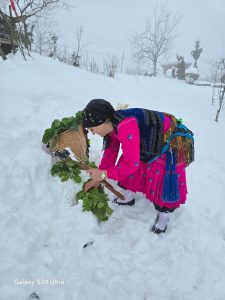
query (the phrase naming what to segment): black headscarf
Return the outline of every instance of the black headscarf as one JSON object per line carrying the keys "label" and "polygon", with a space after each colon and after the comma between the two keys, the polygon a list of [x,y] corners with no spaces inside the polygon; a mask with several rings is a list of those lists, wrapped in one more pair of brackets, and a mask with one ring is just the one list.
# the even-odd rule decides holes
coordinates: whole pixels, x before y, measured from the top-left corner
{"label": "black headscarf", "polygon": [[115,111],[111,104],[107,101],[103,99],[93,99],[88,103],[83,111],[83,115],[82,122],[84,128],[88,128],[97,126],[102,124],[108,119],[112,119]]}

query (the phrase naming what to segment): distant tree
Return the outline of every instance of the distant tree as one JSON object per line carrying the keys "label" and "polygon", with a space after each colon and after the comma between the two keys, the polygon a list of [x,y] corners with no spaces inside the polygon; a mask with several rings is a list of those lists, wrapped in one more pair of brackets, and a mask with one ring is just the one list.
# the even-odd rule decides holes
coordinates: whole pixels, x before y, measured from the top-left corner
{"label": "distant tree", "polygon": [[68,52],[68,48],[65,46],[62,47],[61,46],[57,53],[57,59],[62,62],[67,64],[71,64],[70,56],[69,56]]}
{"label": "distant tree", "polygon": [[51,37],[54,33],[53,33],[52,29],[54,26],[54,25],[50,19],[43,17],[41,17],[36,19],[33,34],[33,41],[32,46],[33,44],[32,50],[40,54],[41,55],[48,55],[49,53],[49,48],[48,50],[49,45],[49,41]]}
{"label": "distant tree", "polygon": [[108,58],[104,60],[104,71],[107,75],[108,76],[114,78],[119,66],[119,60],[117,56],[112,56],[108,57]]}
{"label": "distant tree", "polygon": [[23,24],[19,25],[18,28],[18,33],[23,44],[26,50],[30,53],[32,45],[33,39],[33,33],[35,25],[34,23],[31,23],[24,21]]}
{"label": "distant tree", "polygon": [[52,34],[50,37],[49,48],[49,54],[48,56],[55,59],[57,58],[58,46],[58,36],[56,34]]}
{"label": "distant tree", "polygon": [[156,76],[157,65],[159,58],[167,53],[173,46],[173,42],[177,35],[177,29],[182,17],[169,11],[166,5],[160,6],[156,5],[153,10],[152,16],[150,20],[146,22],[145,28],[144,32],[134,34],[131,41],[133,47],[134,57],[141,61],[150,62],[151,65],[153,65],[153,75]]}
{"label": "distant tree", "polygon": [[88,69],[90,72],[95,73],[100,73],[100,69],[98,64],[96,60],[93,58],[92,58],[90,62],[89,61]]}
{"label": "distant tree", "polygon": [[78,67],[82,66],[81,65],[81,55],[82,57],[81,53],[82,47],[81,43],[83,31],[83,27],[81,27],[77,30],[76,35],[76,44],[75,49],[72,54],[71,57],[73,66]]}

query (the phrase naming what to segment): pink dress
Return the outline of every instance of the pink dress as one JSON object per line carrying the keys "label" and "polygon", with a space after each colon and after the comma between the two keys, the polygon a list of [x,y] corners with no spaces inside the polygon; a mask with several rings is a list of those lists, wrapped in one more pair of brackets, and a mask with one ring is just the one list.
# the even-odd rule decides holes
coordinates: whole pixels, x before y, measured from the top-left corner
{"label": "pink dress", "polygon": [[[164,154],[151,163],[140,161],[140,135],[137,120],[133,117],[128,117],[119,123],[117,130],[117,135],[114,131],[110,134],[111,140],[110,145],[104,152],[99,168],[102,170],[106,170],[108,178],[118,181],[120,186],[121,186],[128,190],[145,194],[146,198],[160,207],[173,208],[177,208],[186,201],[187,190],[186,181],[185,163],[176,164],[176,172],[178,175],[178,182],[180,198],[175,202],[166,202],[163,198],[163,186],[166,169],[166,154]],[[168,130],[171,121],[169,117],[165,116],[163,132],[164,133]],[[120,146],[120,143],[122,148],[122,154],[119,159],[117,165],[116,162]]]}

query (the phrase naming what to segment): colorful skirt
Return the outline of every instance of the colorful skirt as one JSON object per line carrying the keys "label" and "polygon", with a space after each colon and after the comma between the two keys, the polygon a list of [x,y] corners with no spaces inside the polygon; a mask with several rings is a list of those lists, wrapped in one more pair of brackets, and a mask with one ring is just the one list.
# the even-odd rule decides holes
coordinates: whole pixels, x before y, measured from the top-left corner
{"label": "colorful skirt", "polygon": [[[166,154],[164,154],[158,158],[154,161],[150,163],[140,162],[140,166],[136,172],[125,179],[119,182],[120,186],[128,190],[135,192],[140,192],[146,195],[146,198],[155,204],[161,207],[171,208],[178,208],[180,205],[185,203],[187,194],[186,175],[186,163],[181,163],[177,164],[175,170],[178,177],[178,195],[177,199],[172,200],[165,196],[165,191],[164,186],[166,174]],[[167,200],[164,199],[167,198]]]}

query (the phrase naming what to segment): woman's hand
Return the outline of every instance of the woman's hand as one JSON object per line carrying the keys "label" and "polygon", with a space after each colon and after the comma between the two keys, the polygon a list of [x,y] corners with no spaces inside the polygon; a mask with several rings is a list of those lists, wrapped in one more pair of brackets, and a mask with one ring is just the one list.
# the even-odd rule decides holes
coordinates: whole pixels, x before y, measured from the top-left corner
{"label": "woman's hand", "polygon": [[91,180],[87,182],[84,187],[84,191],[86,192],[92,188],[98,188],[100,184],[101,183],[93,180]]}
{"label": "woman's hand", "polygon": [[[87,173],[90,175],[91,179],[98,182],[103,181],[106,177],[106,172],[101,170],[97,168],[92,168],[88,170],[87,169]],[[102,174],[105,173],[105,178],[102,177]]]}

